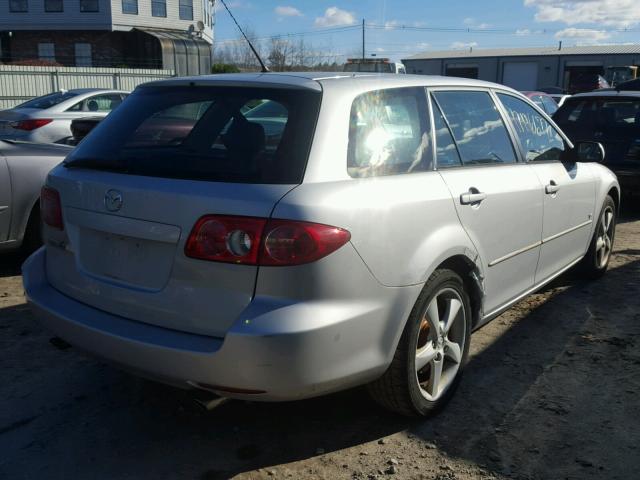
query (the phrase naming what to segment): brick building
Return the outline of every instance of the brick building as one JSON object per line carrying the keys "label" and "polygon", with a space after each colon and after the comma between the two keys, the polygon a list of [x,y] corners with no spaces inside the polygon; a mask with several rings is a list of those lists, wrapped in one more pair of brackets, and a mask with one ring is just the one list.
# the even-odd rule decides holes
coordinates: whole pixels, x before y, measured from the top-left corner
{"label": "brick building", "polygon": [[81,66],[173,69],[179,75],[188,75],[209,73],[211,64],[211,47],[213,40],[213,0],[0,0],[0,61],[7,63],[37,60],[54,62],[64,66]]}

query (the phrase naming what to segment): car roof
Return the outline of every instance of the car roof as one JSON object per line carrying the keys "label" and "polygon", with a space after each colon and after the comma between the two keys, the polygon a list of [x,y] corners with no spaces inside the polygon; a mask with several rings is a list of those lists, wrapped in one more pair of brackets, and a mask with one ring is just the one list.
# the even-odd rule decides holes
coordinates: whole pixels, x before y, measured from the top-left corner
{"label": "car roof", "polygon": [[104,88],[78,88],[76,89],[69,89],[64,91],[78,94],[79,95],[83,94],[100,92],[111,93],[113,92],[118,93],[129,93],[123,90],[119,90]]}
{"label": "car roof", "polygon": [[425,86],[436,87],[443,86],[466,87],[499,88],[515,92],[514,89],[493,83],[479,80],[451,77],[425,75],[385,74],[358,72],[269,72],[262,73],[220,74],[166,79],[146,83],[141,87],[158,86],[249,86],[268,88],[281,88],[304,89],[319,91],[330,88],[352,88],[356,90],[369,90],[373,88],[392,88],[418,86]]}
{"label": "car roof", "polygon": [[573,95],[572,98],[600,97],[640,97],[640,91],[618,91],[614,89],[602,89],[602,90],[590,92],[581,93]]}

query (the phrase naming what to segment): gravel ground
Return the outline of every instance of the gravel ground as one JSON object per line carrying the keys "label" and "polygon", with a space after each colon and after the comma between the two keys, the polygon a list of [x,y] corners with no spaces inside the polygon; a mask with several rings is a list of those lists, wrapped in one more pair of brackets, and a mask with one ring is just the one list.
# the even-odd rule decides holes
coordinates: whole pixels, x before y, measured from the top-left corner
{"label": "gravel ground", "polygon": [[638,213],[622,219],[618,228],[615,257],[605,278],[588,284],[569,274],[538,294],[532,295],[474,335],[470,359],[462,384],[450,405],[434,419],[414,420],[396,417],[374,406],[361,389],[307,401],[282,404],[266,404],[230,401],[208,413],[196,406],[191,394],[129,376],[71,349],[56,349],[24,303],[19,267],[21,258],[0,255],[0,479],[187,479],[210,480],[228,478],[360,479],[379,478],[416,479],[631,479],[640,476],[640,223]]}

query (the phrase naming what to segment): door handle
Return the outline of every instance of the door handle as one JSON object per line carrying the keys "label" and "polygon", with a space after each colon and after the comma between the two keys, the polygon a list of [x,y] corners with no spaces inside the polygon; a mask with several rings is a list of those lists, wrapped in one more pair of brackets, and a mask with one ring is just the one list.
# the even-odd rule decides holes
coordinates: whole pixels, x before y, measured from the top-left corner
{"label": "door handle", "polygon": [[470,204],[477,204],[485,200],[487,196],[486,193],[469,191],[464,193],[460,195],[460,200],[461,204],[465,205]]}
{"label": "door handle", "polygon": [[551,180],[549,184],[545,186],[545,193],[548,194],[554,194],[558,192],[559,191],[559,187],[556,183],[555,181]]}

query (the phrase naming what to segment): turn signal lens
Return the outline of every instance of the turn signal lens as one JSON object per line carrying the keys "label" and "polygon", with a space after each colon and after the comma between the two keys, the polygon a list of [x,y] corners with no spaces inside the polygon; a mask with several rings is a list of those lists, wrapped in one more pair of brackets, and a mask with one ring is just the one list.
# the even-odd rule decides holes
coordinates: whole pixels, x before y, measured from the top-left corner
{"label": "turn signal lens", "polygon": [[52,119],[29,119],[27,120],[23,120],[12,123],[11,126],[16,129],[27,131],[31,131],[37,129],[50,123],[54,120]]}
{"label": "turn signal lens", "polygon": [[271,266],[291,266],[313,262],[328,255],[338,249],[350,240],[350,233],[346,230],[336,227],[315,223],[275,219],[269,220],[261,218],[217,215],[207,215],[197,221],[187,241],[185,248],[185,256],[211,261],[252,265]]}
{"label": "turn signal lens", "polygon": [[64,230],[64,226],[62,216],[62,210],[60,196],[57,190],[46,186],[41,189],[40,204],[40,211],[41,217],[44,223],[53,228],[60,230]]}

